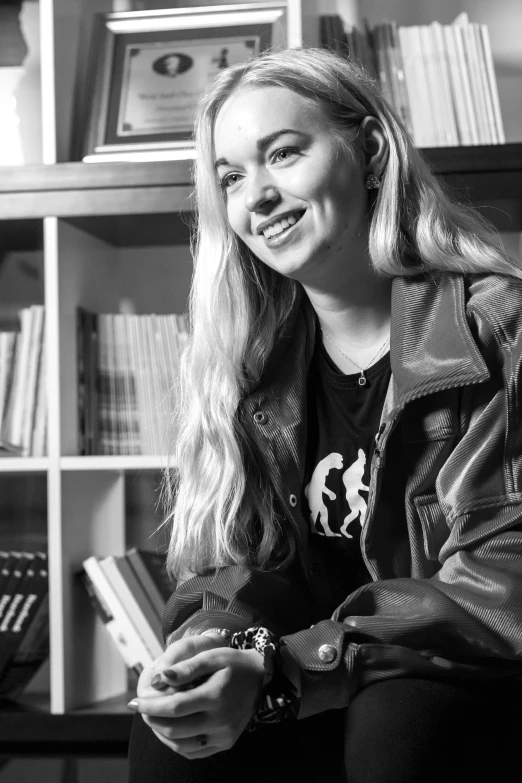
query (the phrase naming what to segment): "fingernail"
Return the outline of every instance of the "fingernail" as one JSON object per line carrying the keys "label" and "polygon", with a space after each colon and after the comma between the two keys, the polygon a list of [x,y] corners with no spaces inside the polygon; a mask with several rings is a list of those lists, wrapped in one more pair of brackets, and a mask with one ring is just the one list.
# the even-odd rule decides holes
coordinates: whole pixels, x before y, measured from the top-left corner
{"label": "fingernail", "polygon": [[137,699],[132,699],[127,705],[127,707],[132,710],[137,711],[139,710],[139,703]]}
{"label": "fingernail", "polygon": [[163,671],[163,676],[175,682],[177,681],[179,677],[177,672],[171,669],[168,669]]}
{"label": "fingernail", "polygon": [[166,683],[162,680],[161,675],[157,674],[158,675],[155,675],[151,682],[151,686],[157,690],[162,691],[168,688],[169,687],[168,683]]}

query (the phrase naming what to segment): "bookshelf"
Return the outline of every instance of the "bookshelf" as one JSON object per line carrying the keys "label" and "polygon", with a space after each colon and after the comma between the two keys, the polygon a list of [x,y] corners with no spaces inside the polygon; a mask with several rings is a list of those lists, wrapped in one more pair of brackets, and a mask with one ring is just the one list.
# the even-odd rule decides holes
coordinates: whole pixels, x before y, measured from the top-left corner
{"label": "bookshelf", "polygon": [[[137,312],[184,312],[190,283],[189,223],[193,219],[189,162],[82,164],[68,160],[77,52],[85,52],[87,44],[79,0],[40,0],[42,51],[42,100],[43,163],[17,167],[0,167],[0,250],[41,250],[43,254],[48,357],[48,457],[0,460],[0,481],[15,475],[39,474],[45,478],[47,490],[47,537],[49,554],[51,658],[34,687],[16,706],[0,706],[0,755],[59,755],[106,754],[124,755],[132,717],[126,709],[128,685],[126,670],[73,576],[87,555],[123,554],[129,544],[142,545],[142,541],[127,539],[125,481],[129,474],[151,473],[158,478],[165,457],[78,457],[76,426],[76,367],[74,317],[77,304],[102,312],[117,312],[123,298],[133,300]],[[502,231],[522,231],[522,142],[490,147],[440,148],[423,150],[435,171]],[[306,19],[309,30],[319,11],[310,0],[289,0],[294,39],[300,34],[300,19]],[[92,0],[90,10],[113,11],[111,0]]]}

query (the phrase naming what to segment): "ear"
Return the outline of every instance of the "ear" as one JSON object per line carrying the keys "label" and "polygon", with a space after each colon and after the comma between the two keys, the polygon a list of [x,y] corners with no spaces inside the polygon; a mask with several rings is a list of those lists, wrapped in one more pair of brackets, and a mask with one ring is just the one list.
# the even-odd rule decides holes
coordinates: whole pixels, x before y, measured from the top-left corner
{"label": "ear", "polygon": [[386,133],[380,121],[375,117],[369,115],[364,118],[360,125],[359,139],[364,157],[364,173],[368,175],[372,173],[381,176],[387,162],[389,151],[389,145]]}

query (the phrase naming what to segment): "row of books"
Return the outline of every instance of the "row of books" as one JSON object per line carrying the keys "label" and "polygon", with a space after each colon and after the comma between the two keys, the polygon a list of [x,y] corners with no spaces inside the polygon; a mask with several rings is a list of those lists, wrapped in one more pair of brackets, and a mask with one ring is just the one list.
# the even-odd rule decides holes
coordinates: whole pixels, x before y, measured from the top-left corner
{"label": "row of books", "polygon": [[49,607],[47,553],[40,551],[32,552],[0,551],[0,699],[13,699],[19,696],[36,673],[49,654]]}
{"label": "row of books", "polygon": [[173,586],[167,576],[165,568],[165,555],[135,548],[131,548],[123,556],[89,557],[83,562],[83,570],[79,577],[87,592],[96,613],[108,632],[128,669],[138,676],[142,669],[163,653],[162,616],[165,605],[173,590]]}
{"label": "row of books", "polygon": [[462,13],[449,26],[434,22],[429,25],[399,26],[393,20],[371,27],[366,21],[363,29],[346,25],[338,14],[321,17],[321,44],[361,62],[372,77],[380,80],[385,96],[407,126],[417,147],[459,146],[505,143],[505,139],[488,28],[485,24],[470,23],[467,14]]}
{"label": "row of books", "polygon": [[179,358],[187,339],[187,327],[185,317],[181,315],[96,314],[78,307],[77,314],[79,453],[83,455],[157,455],[166,453],[168,446],[167,437],[171,417],[172,389],[179,369]]}
{"label": "row of books", "polygon": [[33,305],[19,311],[20,331],[0,332],[0,455],[44,456],[47,448],[46,379],[46,356],[44,336],[45,311],[43,305]]}

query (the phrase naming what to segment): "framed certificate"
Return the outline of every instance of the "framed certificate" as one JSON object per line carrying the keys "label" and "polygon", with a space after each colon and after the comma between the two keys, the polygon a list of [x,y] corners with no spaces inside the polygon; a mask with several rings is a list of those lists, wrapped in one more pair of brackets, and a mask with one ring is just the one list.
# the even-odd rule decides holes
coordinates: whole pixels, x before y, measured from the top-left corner
{"label": "framed certificate", "polygon": [[194,157],[193,126],[197,103],[205,88],[221,69],[243,62],[270,48],[287,47],[287,8],[285,2],[232,5],[158,11],[96,14],[89,64],[88,100],[83,107],[83,117],[76,126],[87,130],[76,133],[74,158],[89,162],[105,160],[162,160]]}

